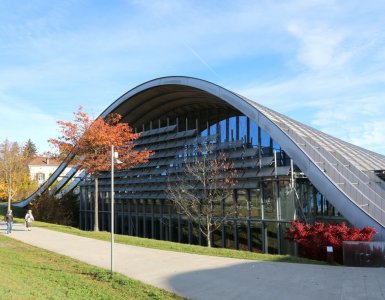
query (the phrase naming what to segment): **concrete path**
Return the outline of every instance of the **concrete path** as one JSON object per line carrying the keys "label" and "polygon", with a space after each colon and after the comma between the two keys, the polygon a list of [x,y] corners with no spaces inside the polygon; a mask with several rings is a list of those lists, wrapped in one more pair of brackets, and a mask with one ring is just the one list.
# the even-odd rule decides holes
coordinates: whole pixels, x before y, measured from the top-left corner
{"label": "concrete path", "polygon": [[[115,258],[114,270],[127,276],[176,293],[190,299],[275,299],[315,300],[336,299],[380,299],[385,300],[385,268],[362,268],[323,266],[283,263],[262,262],[197,255],[115,244],[114,258]],[[16,224],[13,232],[8,236],[26,243],[71,257],[102,268],[110,269],[110,243],[92,239],[57,232],[35,227],[32,231],[24,231],[24,226]],[[1,235],[5,233],[4,229],[0,231]]]}

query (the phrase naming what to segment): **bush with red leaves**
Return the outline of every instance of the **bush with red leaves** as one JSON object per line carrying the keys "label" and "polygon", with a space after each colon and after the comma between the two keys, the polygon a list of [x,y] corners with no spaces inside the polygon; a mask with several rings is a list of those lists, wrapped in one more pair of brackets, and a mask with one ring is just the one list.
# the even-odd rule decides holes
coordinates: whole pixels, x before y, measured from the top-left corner
{"label": "bush with red leaves", "polygon": [[342,263],[342,241],[371,241],[376,232],[375,228],[367,226],[360,230],[358,227],[348,227],[345,223],[339,224],[326,224],[317,222],[313,225],[309,224],[304,224],[294,219],[291,223],[292,227],[288,229],[286,238],[298,243],[301,256],[312,259],[321,260],[326,260],[326,246],[333,246],[334,260],[339,263]]}

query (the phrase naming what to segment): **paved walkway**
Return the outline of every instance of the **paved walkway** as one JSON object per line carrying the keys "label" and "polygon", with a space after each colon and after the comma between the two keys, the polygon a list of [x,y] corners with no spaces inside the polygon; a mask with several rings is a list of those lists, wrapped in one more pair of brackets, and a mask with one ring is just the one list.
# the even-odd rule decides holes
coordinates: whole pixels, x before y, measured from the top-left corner
{"label": "paved walkway", "polygon": [[[264,262],[224,258],[157,250],[125,245],[115,244],[115,260],[114,271],[164,289],[174,292],[190,299],[275,299],[317,300],[334,299],[380,299],[385,300],[385,268],[359,268]],[[15,229],[9,236],[13,238],[35,246],[59,253],[105,269],[110,269],[110,243],[92,239],[57,232],[35,227],[31,232],[24,231],[24,226],[15,224]],[[4,234],[4,230],[0,230],[0,234]]]}

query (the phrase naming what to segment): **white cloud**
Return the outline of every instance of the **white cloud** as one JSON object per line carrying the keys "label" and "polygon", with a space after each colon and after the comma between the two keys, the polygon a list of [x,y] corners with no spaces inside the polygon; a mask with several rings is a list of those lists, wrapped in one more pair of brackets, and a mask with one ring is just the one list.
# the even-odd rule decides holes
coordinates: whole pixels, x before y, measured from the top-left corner
{"label": "white cloud", "polygon": [[380,8],[368,6],[362,8],[358,15],[356,5],[353,1],[351,6],[347,5],[343,7],[337,3],[331,8],[326,11],[320,8],[317,13],[313,10],[307,15],[293,15],[284,27],[294,39],[297,46],[292,49],[294,55],[287,57],[287,65],[293,72],[289,75],[285,72],[269,81],[252,83],[240,88],[238,92],[265,105],[335,136],[369,149],[385,154],[385,136],[382,132],[385,113],[385,61],[380,58],[384,54],[385,44],[385,33],[378,30],[379,26],[385,26],[384,22],[375,16],[385,7]]}
{"label": "white cloud", "polygon": [[[379,29],[385,26],[383,19],[384,7],[373,3],[363,6],[358,2],[343,3],[331,1],[271,1],[265,2],[245,1],[197,2],[195,1],[125,1],[100,7],[89,1],[66,1],[59,5],[43,1],[34,2],[29,5],[15,5],[13,11],[0,10],[0,55],[4,58],[0,63],[0,103],[12,111],[14,102],[3,99],[14,99],[41,110],[42,115],[49,115],[56,119],[66,119],[81,104],[96,115],[120,95],[137,84],[156,77],[168,75],[190,75],[213,81],[281,112],[321,129],[330,130],[343,120],[348,134],[340,131],[337,137],[348,137],[348,141],[355,141],[359,131],[348,128],[370,126],[365,130],[368,146],[370,137],[377,137],[379,123],[371,114],[385,114],[383,105],[385,80],[384,70],[385,34]],[[364,99],[374,99],[365,104],[366,113],[361,124],[352,118],[362,109]],[[0,119],[1,136],[17,134]],[[33,113],[33,109],[19,108],[20,112]],[[36,124],[43,124],[39,117],[35,114]],[[323,117],[333,116],[334,121]],[[48,132],[45,140],[53,134]],[[42,134],[47,131],[35,130]]]}
{"label": "white cloud", "polygon": [[322,69],[327,67],[332,68],[344,64],[350,56],[349,53],[341,50],[341,46],[343,43],[346,36],[344,32],[329,28],[325,28],[325,26],[320,24],[314,24],[306,22],[291,22],[288,26],[288,31],[299,39],[300,46],[299,51],[297,56],[299,61],[311,69]]}

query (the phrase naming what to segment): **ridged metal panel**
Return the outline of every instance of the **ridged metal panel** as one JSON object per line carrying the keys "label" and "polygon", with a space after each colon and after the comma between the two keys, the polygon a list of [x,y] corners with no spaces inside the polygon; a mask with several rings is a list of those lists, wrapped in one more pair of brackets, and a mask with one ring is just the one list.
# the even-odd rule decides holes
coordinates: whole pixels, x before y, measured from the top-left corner
{"label": "ridged metal panel", "polygon": [[[349,200],[356,204],[357,208],[363,211],[379,224],[381,224],[380,233],[384,239],[384,233],[383,229],[385,222],[384,199],[382,189],[375,188],[372,181],[359,167],[371,168],[382,167],[381,163],[377,164],[373,164],[368,161],[365,164],[362,159],[358,159],[357,152],[357,147],[352,147],[353,156],[351,155],[353,162],[346,159],[345,163],[341,163],[337,158],[343,156],[340,151],[338,142],[333,148],[333,141],[338,140],[334,138],[327,141],[319,138],[315,138],[316,134],[309,127],[274,112],[257,104],[254,104],[259,110],[276,124],[310,159],[313,165],[323,172],[328,179],[341,191],[347,196]],[[337,207],[344,215],[344,207]],[[366,183],[361,179],[367,178]],[[332,199],[327,199],[334,204]],[[323,139],[325,135],[320,135]],[[302,170],[307,174],[307,170]],[[321,193],[326,193],[320,189]],[[361,151],[367,155],[367,152]],[[313,183],[317,186],[317,182]],[[346,155],[346,148],[344,152]],[[349,220],[353,223],[355,221]]]}

